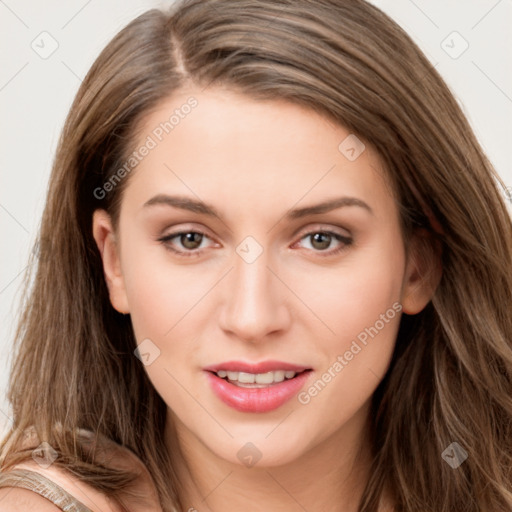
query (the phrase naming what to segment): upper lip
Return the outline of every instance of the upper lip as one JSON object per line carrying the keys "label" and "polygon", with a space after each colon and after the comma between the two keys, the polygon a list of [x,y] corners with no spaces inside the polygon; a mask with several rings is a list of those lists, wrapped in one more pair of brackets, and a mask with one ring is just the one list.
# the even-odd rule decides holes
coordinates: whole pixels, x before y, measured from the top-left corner
{"label": "upper lip", "polygon": [[204,371],[217,372],[221,370],[237,372],[242,372],[256,374],[266,373],[272,371],[276,371],[280,370],[291,371],[298,373],[312,368],[275,360],[269,360],[256,363],[251,363],[240,361],[228,361],[208,366],[202,369],[206,370]]}

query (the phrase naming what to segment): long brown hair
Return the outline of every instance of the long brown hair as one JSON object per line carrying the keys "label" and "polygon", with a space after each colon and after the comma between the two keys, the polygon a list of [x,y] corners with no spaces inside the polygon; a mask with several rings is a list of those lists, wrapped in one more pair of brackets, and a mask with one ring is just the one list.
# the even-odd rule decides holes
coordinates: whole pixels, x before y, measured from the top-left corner
{"label": "long brown hair", "polygon": [[[388,487],[399,512],[503,512],[512,510],[512,227],[500,189],[502,185],[449,89],[409,36],[383,12],[362,0],[195,0],[177,3],[169,13],[153,9],[134,20],[112,40],[97,59],[80,88],[66,122],[56,156],[31,273],[27,275],[24,307],[16,336],[16,352],[8,395],[13,407],[14,427],[2,442],[2,470],[30,456],[30,450],[15,450],[24,430],[30,426],[60,454],[56,462],[95,487],[121,500],[130,483],[130,475],[95,463],[79,450],[74,433],[77,427],[96,431],[129,448],[143,460],[154,480],[164,511],[180,505],[173,456],[164,445],[166,407],[133,352],[136,346],[129,316],[117,313],[110,304],[99,254],[91,232],[92,212],[104,207],[116,221],[127,177],[102,198],[93,192],[110,180],[128,158],[144,116],[187,82],[202,87],[221,85],[263,101],[282,98],[324,114],[376,148],[397,193],[405,238],[418,227],[432,231],[442,248],[442,278],[431,302],[418,316],[403,316],[391,365],[374,395],[371,422],[373,461],[371,475],[361,501],[359,512],[377,512],[380,495]],[[443,451],[455,441],[468,455],[456,470],[443,460]]]}

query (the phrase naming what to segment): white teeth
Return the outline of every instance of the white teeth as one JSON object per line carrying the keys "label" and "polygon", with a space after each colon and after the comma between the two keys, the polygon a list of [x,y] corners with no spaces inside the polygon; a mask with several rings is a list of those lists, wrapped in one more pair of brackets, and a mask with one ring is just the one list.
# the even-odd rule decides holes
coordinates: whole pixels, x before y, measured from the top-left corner
{"label": "white teeth", "polygon": [[270,384],[275,381],[274,380],[274,372],[271,371],[263,374],[259,374],[255,375],[255,382],[259,384]]}
{"label": "white teeth", "polygon": [[283,371],[285,370],[272,371],[265,373],[255,374],[244,372],[236,372],[220,370],[215,373],[221,378],[226,378],[230,381],[242,384],[270,384],[282,382],[286,379],[290,379],[296,376],[296,372],[292,371]]}
{"label": "white teeth", "polygon": [[284,371],[280,370],[282,371],[277,371],[273,372],[274,374],[274,382],[280,382],[284,381],[285,377],[285,371]]}
{"label": "white teeth", "polygon": [[237,381],[241,383],[246,383],[250,384],[255,382],[255,375],[250,373],[239,372]]}

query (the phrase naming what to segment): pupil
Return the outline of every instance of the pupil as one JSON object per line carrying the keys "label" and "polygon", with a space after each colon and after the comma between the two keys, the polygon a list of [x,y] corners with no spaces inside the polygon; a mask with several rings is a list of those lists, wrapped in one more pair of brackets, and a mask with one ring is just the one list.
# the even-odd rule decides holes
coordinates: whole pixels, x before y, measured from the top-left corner
{"label": "pupil", "polygon": [[[324,233],[317,233],[313,235],[312,245],[316,248],[319,249],[325,249],[329,247],[331,239],[331,235]],[[318,242],[318,245],[314,245],[317,244]]]}

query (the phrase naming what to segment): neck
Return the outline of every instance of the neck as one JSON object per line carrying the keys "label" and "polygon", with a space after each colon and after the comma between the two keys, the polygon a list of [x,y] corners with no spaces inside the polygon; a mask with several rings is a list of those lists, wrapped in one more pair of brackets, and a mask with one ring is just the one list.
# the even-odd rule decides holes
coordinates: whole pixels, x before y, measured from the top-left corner
{"label": "neck", "polygon": [[268,467],[256,465],[250,468],[223,459],[212,451],[190,431],[169,411],[168,423],[172,421],[176,430],[168,428],[167,447],[176,446],[169,437],[177,434],[180,454],[179,461],[173,449],[173,460],[177,461],[177,472],[181,485],[184,510],[192,512],[231,512],[253,508],[256,503],[258,510],[271,510],[275,512],[302,512],[306,510],[321,510],[325,512],[356,512],[369,474],[370,466],[369,439],[367,433],[367,423],[369,411],[368,402],[340,429],[306,450],[290,463]]}

